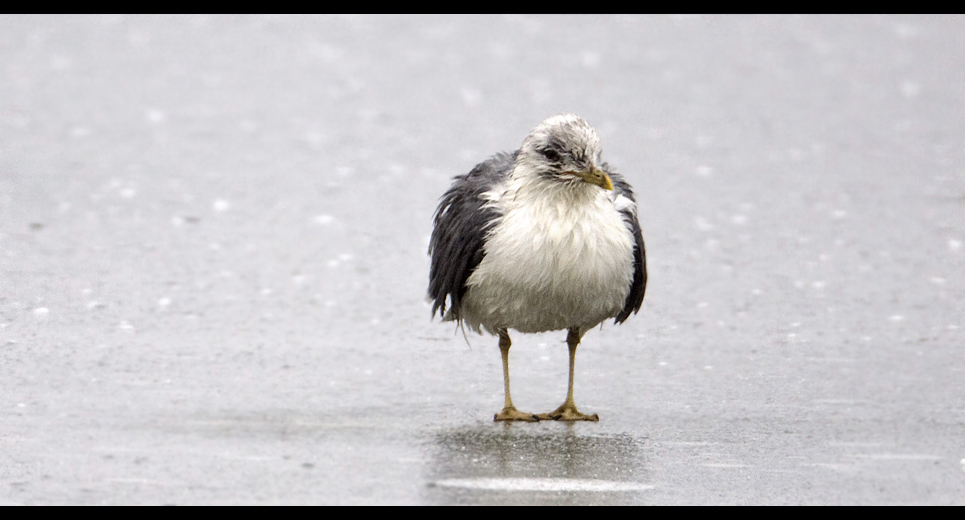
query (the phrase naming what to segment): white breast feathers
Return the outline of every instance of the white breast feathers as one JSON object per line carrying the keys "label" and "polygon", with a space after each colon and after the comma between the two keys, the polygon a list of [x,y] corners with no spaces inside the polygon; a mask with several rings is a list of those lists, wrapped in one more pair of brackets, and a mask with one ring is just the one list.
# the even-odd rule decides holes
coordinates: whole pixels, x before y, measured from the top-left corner
{"label": "white breast feathers", "polygon": [[557,182],[540,182],[526,178],[486,193],[491,205],[499,210],[502,216],[488,233],[483,260],[467,281],[468,290],[463,303],[462,315],[469,327],[478,332],[481,327],[492,333],[502,327],[529,333],[580,327],[586,330],[619,313],[623,307],[633,279],[633,255],[634,239],[619,210],[634,206],[628,198],[589,184],[565,184]]}

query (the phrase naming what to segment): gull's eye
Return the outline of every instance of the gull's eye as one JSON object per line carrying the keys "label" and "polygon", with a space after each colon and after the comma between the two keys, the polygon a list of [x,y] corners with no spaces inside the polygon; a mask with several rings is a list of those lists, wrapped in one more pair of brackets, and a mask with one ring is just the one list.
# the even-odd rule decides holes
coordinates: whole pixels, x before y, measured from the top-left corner
{"label": "gull's eye", "polygon": [[547,149],[542,151],[543,155],[552,162],[558,162],[560,159],[560,155],[555,150]]}

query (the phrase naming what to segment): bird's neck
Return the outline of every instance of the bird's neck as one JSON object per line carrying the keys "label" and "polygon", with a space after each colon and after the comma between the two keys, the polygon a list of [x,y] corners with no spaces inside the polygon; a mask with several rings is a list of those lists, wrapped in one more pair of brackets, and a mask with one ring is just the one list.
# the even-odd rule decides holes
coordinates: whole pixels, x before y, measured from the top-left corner
{"label": "bird's neck", "polygon": [[510,177],[510,184],[506,194],[519,202],[567,206],[572,207],[595,203],[600,197],[605,197],[606,193],[598,187],[582,181],[563,181],[545,175],[521,165],[517,165]]}

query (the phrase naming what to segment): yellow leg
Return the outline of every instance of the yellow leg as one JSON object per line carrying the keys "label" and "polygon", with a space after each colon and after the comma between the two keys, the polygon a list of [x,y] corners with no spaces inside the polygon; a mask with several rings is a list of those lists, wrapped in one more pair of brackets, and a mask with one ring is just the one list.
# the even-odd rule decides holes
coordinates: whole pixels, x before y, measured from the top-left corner
{"label": "yellow leg", "polygon": [[569,379],[567,396],[565,402],[558,408],[551,412],[537,415],[538,419],[543,420],[586,421],[598,422],[599,418],[597,414],[587,415],[578,411],[573,398],[574,388],[575,357],[577,348],[581,339],[580,329],[574,328],[569,330],[567,338],[567,342],[569,350]]}
{"label": "yellow leg", "polygon": [[538,421],[537,415],[518,411],[512,404],[510,389],[510,383],[508,355],[511,344],[510,338],[506,329],[499,329],[499,335],[500,339],[499,344],[502,358],[504,381],[504,394],[505,396],[504,407],[501,412],[495,414],[494,421],[521,421],[534,422]]}

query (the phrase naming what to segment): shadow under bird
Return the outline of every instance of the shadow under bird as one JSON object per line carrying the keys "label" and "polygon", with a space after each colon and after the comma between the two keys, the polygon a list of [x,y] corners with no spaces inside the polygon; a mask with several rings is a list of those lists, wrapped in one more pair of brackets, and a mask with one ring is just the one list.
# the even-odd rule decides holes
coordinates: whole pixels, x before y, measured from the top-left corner
{"label": "shadow under bird", "polygon": [[[431,260],[429,291],[433,316],[438,312],[445,321],[456,321],[476,332],[498,335],[503,365],[505,406],[493,419],[497,421],[536,421],[540,420],[599,421],[598,416],[579,413],[573,398],[575,352],[585,332],[612,317],[619,324],[641,308],[647,280],[645,250],[635,201],[630,185],[601,159],[602,150],[597,132],[581,117],[569,114],[550,117],[537,126],[514,153],[500,153],[475,166],[468,174],[457,176],[437,207],[429,249]],[[508,355],[511,344],[509,328],[526,334],[566,329],[569,352],[569,383],[565,402],[554,411],[537,415],[516,410],[511,400]]]}

